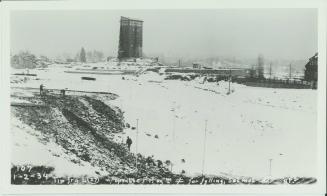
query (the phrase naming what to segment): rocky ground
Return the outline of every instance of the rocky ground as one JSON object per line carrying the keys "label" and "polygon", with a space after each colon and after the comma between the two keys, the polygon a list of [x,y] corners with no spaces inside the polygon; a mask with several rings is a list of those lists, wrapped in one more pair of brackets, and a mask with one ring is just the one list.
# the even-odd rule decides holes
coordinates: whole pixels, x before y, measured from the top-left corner
{"label": "rocky ground", "polygon": [[[39,141],[44,144],[52,142],[62,147],[69,156],[74,164],[82,164],[87,161],[93,166],[100,169],[95,171],[95,175],[106,174],[112,176],[141,176],[162,177],[162,175],[170,175],[169,171],[161,161],[152,159],[151,157],[145,157],[139,154],[138,156],[138,169],[135,168],[136,156],[129,152],[125,144],[120,142],[114,141],[114,134],[122,131],[125,125],[122,111],[116,107],[107,105],[98,99],[93,95],[80,94],[62,96],[54,93],[50,93],[41,96],[34,91],[33,96],[16,96],[20,93],[13,94],[12,96],[19,100],[16,104],[12,104],[12,116],[30,127],[35,131],[31,134],[37,135]],[[103,95],[96,95],[104,99],[115,99],[117,96],[113,94],[107,94]],[[53,156],[60,156],[57,153]]]}

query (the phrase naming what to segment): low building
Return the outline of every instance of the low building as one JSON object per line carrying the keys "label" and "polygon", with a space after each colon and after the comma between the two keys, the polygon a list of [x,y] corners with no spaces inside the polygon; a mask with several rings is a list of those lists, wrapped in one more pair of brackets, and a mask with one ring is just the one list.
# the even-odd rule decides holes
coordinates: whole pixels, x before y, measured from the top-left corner
{"label": "low building", "polygon": [[189,69],[183,68],[169,68],[165,70],[165,72],[170,73],[189,73],[205,75],[217,76],[226,77],[241,78],[249,78],[251,75],[251,69],[243,68],[228,68],[222,69],[224,68],[218,69],[208,69],[202,68],[204,69],[193,68]]}
{"label": "low building", "polygon": [[193,63],[193,69],[201,69],[201,64],[199,63]]}
{"label": "low building", "polygon": [[304,78],[305,81],[312,82],[313,88],[317,88],[318,74],[318,53],[315,54],[315,55],[310,58],[308,63],[305,65]]}

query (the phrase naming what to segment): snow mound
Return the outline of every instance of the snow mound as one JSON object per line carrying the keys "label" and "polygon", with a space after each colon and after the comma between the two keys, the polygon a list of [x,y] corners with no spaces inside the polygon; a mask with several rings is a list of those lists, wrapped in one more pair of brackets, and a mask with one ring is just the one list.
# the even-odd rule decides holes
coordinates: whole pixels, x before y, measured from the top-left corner
{"label": "snow mound", "polygon": [[148,71],[143,74],[139,76],[140,81],[149,82],[162,82],[164,79],[164,77],[155,72],[151,71]]}

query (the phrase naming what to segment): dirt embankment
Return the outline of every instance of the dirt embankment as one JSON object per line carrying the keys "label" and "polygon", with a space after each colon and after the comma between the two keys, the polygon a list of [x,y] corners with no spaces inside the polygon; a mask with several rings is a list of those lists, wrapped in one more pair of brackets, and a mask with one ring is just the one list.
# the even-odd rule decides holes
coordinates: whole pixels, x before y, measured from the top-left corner
{"label": "dirt embankment", "polygon": [[[81,164],[81,160],[89,162],[93,166],[101,169],[95,175],[105,172],[109,175],[124,177],[125,176],[137,177],[144,176],[159,177],[170,176],[171,174],[161,161],[156,161],[149,157],[144,157],[138,154],[138,170],[135,166],[136,155],[130,153],[124,144],[117,143],[113,140],[114,134],[122,131],[124,127],[124,122],[123,113],[119,108],[107,105],[95,96],[83,95],[67,95],[63,97],[59,95],[49,94],[42,96],[36,95],[29,97],[21,97],[19,98],[32,104],[26,105],[22,104],[20,105],[12,106],[12,112],[15,117],[20,119],[24,123],[28,125],[41,135],[38,139],[45,144],[50,141],[54,142],[64,148],[67,154],[74,154],[77,158],[69,160],[76,164]],[[108,99],[115,99],[116,95],[100,95]]]}

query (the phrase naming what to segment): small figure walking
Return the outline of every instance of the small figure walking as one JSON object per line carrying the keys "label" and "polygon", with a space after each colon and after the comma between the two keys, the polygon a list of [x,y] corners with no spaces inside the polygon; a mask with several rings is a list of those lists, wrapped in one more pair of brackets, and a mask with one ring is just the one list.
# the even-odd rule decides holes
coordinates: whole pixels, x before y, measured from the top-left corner
{"label": "small figure walking", "polygon": [[43,94],[44,86],[42,83],[40,86],[40,95],[42,95]]}
{"label": "small figure walking", "polygon": [[130,152],[130,148],[132,143],[132,139],[128,136],[126,142],[127,145]]}

